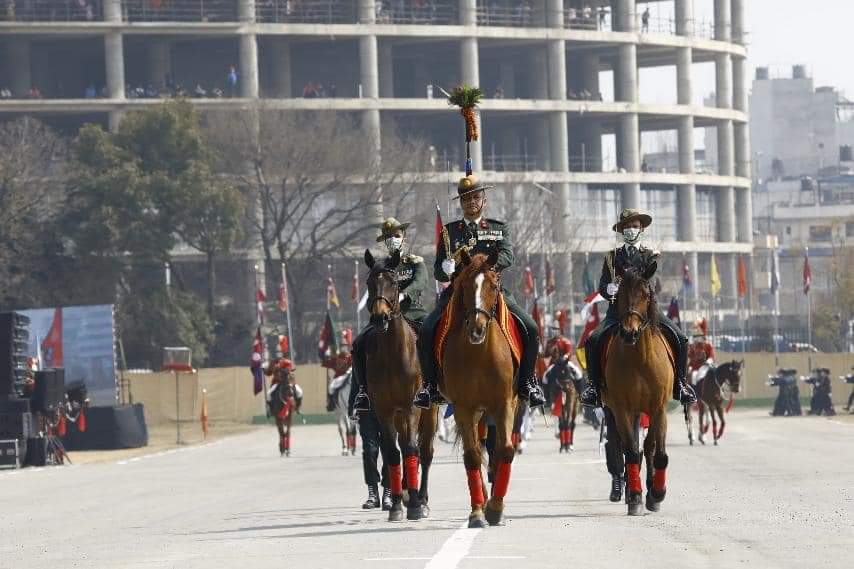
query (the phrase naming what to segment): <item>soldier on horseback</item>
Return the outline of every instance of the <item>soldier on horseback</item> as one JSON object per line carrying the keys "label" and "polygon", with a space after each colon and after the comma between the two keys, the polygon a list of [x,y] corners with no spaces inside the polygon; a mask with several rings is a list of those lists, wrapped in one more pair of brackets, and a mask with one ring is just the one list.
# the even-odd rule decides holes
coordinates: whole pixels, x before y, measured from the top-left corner
{"label": "soldier on horseback", "polygon": [[[376,240],[385,244],[390,255],[396,251],[402,253],[400,263],[396,271],[400,293],[398,300],[402,314],[417,332],[427,313],[423,304],[428,295],[429,283],[426,266],[422,257],[407,253],[403,254],[408,223],[400,223],[397,219],[389,217],[380,225],[381,233]],[[365,344],[374,332],[374,327],[370,322],[353,342],[353,379],[358,390],[355,397],[354,408],[355,413],[370,411],[371,405],[366,389],[366,363]]]}
{"label": "soldier on horseback", "polygon": [[715,356],[715,351],[713,346],[707,339],[707,324],[705,318],[698,319],[694,324],[692,332],[692,340],[688,352],[689,371],[691,372],[691,384],[696,387],[708,374],[713,369]]}
{"label": "soldier on horseback", "polygon": [[[473,174],[460,179],[458,186],[458,196],[463,213],[463,219],[446,224],[450,258],[445,247],[438,246],[434,266],[434,276],[437,281],[452,283],[442,293],[433,312],[425,319],[418,340],[418,353],[423,375],[424,387],[415,395],[414,404],[418,407],[426,409],[432,405],[444,403],[445,399],[438,390],[437,377],[437,367],[434,355],[434,343],[436,327],[451,298],[454,274],[457,268],[456,254],[466,249],[470,255],[487,254],[497,250],[497,262],[494,269],[499,273],[511,266],[514,260],[510,229],[507,223],[488,218],[483,215],[486,204],[486,190],[492,187],[481,184]],[[524,351],[518,374],[518,396],[532,407],[545,405],[545,397],[534,376],[534,369],[539,348],[538,328],[535,322],[515,301],[508,291],[502,288],[509,310],[523,326]]]}
{"label": "soldier on horseback", "polygon": [[[587,339],[585,349],[589,381],[589,386],[581,395],[581,401],[585,406],[601,406],[600,390],[602,374],[601,350],[613,330],[619,323],[615,299],[625,270],[634,263],[641,262],[645,265],[657,259],[661,254],[640,244],[640,239],[644,229],[652,223],[652,217],[635,209],[627,208],[622,211],[619,219],[612,229],[622,235],[624,244],[607,255],[604,261],[598,289],[600,294],[611,302],[605,317],[596,330]],[[658,315],[658,323],[661,331],[673,350],[676,362],[676,374],[673,389],[673,398],[684,404],[690,404],[696,401],[696,393],[685,381],[687,371],[688,339],[674,323],[664,315]]]}

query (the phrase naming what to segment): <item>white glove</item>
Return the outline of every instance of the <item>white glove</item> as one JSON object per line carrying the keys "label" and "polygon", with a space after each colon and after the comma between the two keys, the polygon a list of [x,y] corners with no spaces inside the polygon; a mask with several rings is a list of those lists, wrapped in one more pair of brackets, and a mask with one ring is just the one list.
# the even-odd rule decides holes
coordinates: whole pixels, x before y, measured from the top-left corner
{"label": "white glove", "polygon": [[612,283],[607,284],[606,290],[607,294],[612,297],[616,295],[620,286],[616,283]]}
{"label": "white glove", "polygon": [[455,261],[452,259],[447,259],[442,262],[441,266],[443,271],[446,275],[450,276],[454,273],[455,269]]}
{"label": "white glove", "polygon": [[403,293],[399,293],[398,303],[402,302],[405,298],[405,294]]}

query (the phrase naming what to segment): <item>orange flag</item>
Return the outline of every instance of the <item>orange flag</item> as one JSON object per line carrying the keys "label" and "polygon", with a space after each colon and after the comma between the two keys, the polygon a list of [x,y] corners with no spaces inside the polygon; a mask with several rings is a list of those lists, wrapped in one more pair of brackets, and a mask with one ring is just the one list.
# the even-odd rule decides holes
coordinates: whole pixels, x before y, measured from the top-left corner
{"label": "orange flag", "polygon": [[738,290],[738,296],[741,298],[745,298],[748,293],[747,274],[747,270],[745,261],[744,256],[740,256],[739,259],[737,282]]}

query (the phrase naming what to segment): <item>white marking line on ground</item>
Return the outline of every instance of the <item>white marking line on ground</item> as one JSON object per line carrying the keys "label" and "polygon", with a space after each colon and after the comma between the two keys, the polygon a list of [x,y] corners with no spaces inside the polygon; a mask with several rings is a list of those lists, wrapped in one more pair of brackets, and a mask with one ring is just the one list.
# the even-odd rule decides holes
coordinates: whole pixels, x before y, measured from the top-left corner
{"label": "white marking line on ground", "polygon": [[[400,561],[415,561],[430,560],[430,557],[388,557],[384,558],[364,558],[363,561],[377,562]],[[526,559],[526,556],[466,556],[465,559],[476,560],[517,560]]]}
{"label": "white marking line on ground", "polygon": [[455,531],[425,566],[425,569],[455,569],[459,564],[467,555],[475,538],[482,530],[482,528],[469,529],[467,520],[461,528]]}
{"label": "white marking line on ground", "polygon": [[192,451],[220,444],[226,439],[222,439],[208,443],[205,443],[198,445],[176,448],[143,455],[115,462],[118,465],[126,465],[130,463],[152,458],[165,456],[178,453]]}

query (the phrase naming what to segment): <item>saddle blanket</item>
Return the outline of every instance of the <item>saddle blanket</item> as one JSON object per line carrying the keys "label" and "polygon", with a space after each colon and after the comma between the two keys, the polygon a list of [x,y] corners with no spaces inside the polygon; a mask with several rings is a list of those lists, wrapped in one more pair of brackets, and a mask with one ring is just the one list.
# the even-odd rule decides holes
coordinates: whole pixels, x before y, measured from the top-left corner
{"label": "saddle blanket", "polygon": [[[509,343],[514,363],[517,369],[520,363],[524,345],[520,328],[518,323],[512,315],[504,299],[504,295],[500,294],[496,308],[495,321],[498,325],[504,337]],[[447,306],[436,327],[436,335],[434,343],[434,354],[440,370],[442,365],[444,350],[448,334],[455,317],[453,308],[454,304],[453,299]]]}

